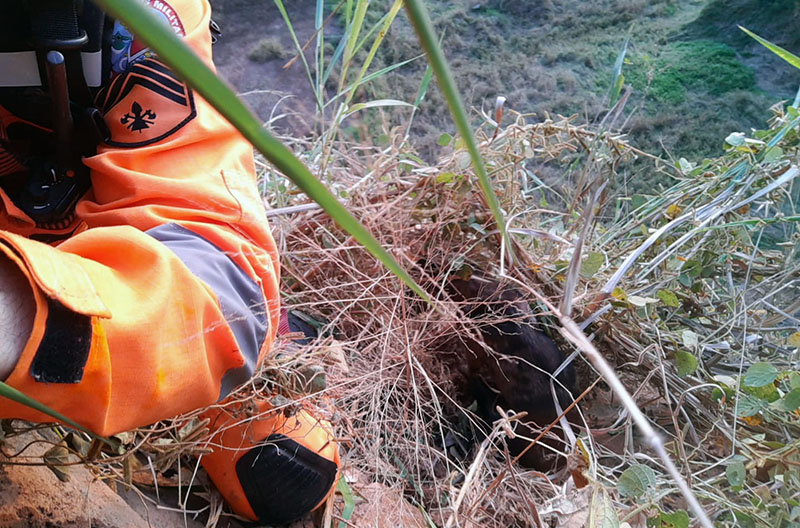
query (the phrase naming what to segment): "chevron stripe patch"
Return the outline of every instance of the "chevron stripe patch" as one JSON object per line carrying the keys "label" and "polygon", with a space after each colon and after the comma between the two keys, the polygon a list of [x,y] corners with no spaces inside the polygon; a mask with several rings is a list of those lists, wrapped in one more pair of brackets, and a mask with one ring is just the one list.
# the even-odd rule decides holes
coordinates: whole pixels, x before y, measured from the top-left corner
{"label": "chevron stripe patch", "polygon": [[140,147],[164,140],[179,130],[196,116],[196,110],[192,90],[174,75],[165,64],[154,57],[148,57],[129,67],[127,71],[119,75],[105,88],[98,95],[96,103],[104,115],[110,134],[107,144],[118,147]]}

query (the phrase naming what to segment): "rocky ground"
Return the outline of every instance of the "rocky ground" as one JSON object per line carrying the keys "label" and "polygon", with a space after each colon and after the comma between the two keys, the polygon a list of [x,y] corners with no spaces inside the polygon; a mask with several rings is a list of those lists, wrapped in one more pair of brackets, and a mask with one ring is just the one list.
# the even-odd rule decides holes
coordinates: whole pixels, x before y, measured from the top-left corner
{"label": "rocky ground", "polygon": [[[0,454],[0,528],[54,528],[58,527],[129,528],[171,527],[202,528],[204,524],[175,511],[158,507],[146,499],[149,489],[139,492],[132,489],[115,489],[96,479],[88,469],[81,465],[66,466],[61,481],[56,473],[41,463],[42,457],[57,439],[51,430],[44,433],[32,433],[3,440],[3,452],[16,455],[11,459]],[[219,528],[235,528],[238,524],[222,522]]]}

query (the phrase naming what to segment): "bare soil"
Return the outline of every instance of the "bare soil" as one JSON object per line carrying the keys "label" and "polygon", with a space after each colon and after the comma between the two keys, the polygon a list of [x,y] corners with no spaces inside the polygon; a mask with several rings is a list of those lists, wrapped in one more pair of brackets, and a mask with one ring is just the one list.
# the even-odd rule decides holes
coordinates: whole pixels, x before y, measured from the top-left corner
{"label": "bare soil", "polygon": [[[315,113],[315,104],[307,74],[301,60],[292,60],[296,55],[296,47],[283,19],[274,2],[262,0],[212,0],[212,16],[221,28],[222,35],[214,46],[214,58],[219,72],[236,90],[265,123],[281,113],[286,116],[273,121],[272,125],[276,130],[301,135],[307,134],[311,129]],[[315,12],[316,2],[312,0],[291,0],[284,3],[299,42],[304,45],[315,36]],[[263,38],[278,38],[286,51],[287,58],[277,58],[257,63],[248,56]],[[314,48],[313,43],[306,48],[307,60],[313,61],[311,53]],[[325,33],[329,34],[336,29],[328,26]]]}

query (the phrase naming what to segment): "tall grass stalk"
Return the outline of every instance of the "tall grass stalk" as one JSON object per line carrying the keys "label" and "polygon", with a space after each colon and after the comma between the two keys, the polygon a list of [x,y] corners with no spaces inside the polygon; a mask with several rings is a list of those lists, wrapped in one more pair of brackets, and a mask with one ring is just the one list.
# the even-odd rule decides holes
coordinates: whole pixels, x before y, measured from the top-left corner
{"label": "tall grass stalk", "polygon": [[344,87],[349,69],[351,65],[357,49],[357,44],[359,41],[359,37],[369,3],[369,0],[357,0],[352,21],[348,21],[347,28],[347,32],[345,38],[346,42],[342,64],[341,75],[338,90],[341,92]]}
{"label": "tall grass stalk", "polygon": [[[344,46],[338,91],[325,105],[330,105],[335,101],[339,101],[329,128],[324,134],[322,150],[321,173],[325,172],[334,143],[339,133],[342,122],[355,112],[367,108],[399,106],[412,106],[407,103],[393,99],[376,100],[351,106],[352,101],[359,87],[365,83],[408,63],[413,59],[389,66],[369,75],[367,73],[390,28],[403,4],[403,0],[396,0],[387,13],[362,36],[366,12],[369,5],[368,1],[359,0],[355,7],[355,12],[345,31]],[[356,53],[365,46],[369,39],[377,30],[377,35],[353,82],[347,85],[347,77]],[[336,53],[332,60],[336,61]]]}
{"label": "tall grass stalk", "polygon": [[318,94],[322,93],[324,86],[323,76],[324,52],[324,46],[325,42],[323,25],[324,23],[324,16],[325,0],[317,0],[315,10],[315,34],[316,38],[315,49],[315,87],[314,91]]}
{"label": "tall grass stalk", "polygon": [[[506,230],[504,214],[500,207],[499,201],[493,189],[478,148],[477,142],[470,126],[463,102],[457,89],[448,64],[443,53],[427,11],[423,4],[422,0],[406,0],[405,5],[410,19],[446,100],[457,129],[465,144],[470,157],[481,188],[501,235],[511,260],[513,260],[512,246],[509,234]],[[505,264],[501,261],[501,268]]]}
{"label": "tall grass stalk", "polygon": [[286,10],[282,0],[274,0],[275,3],[280,12],[289,31],[299,57],[303,64],[306,75],[315,96],[317,107],[320,112],[323,110],[323,102],[321,96],[321,90],[314,90],[315,83],[307,60],[305,56],[304,50],[297,37],[287,11]]}
{"label": "tall grass stalk", "polygon": [[355,80],[352,84],[352,88],[349,89],[345,103],[346,106],[350,104],[357,88],[361,85],[366,73],[385,38],[399,11],[403,5],[403,0],[396,0],[387,14],[383,19],[383,23],[381,24],[379,33],[373,42],[373,44]]}

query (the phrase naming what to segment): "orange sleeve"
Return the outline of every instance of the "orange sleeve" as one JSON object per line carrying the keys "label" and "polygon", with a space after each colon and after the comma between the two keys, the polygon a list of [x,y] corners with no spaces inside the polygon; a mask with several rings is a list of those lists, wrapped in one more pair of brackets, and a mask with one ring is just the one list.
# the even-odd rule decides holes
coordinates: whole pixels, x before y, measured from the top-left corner
{"label": "orange sleeve", "polygon": [[[91,171],[92,191],[77,206],[76,212],[86,229],[55,248],[0,230],[0,252],[18,263],[33,287],[38,308],[33,333],[7,383],[101,434],[112,434],[214,403],[248,379],[272,343],[278,324],[278,257],[258,191],[251,147],[223,118],[134,40],[126,49],[127,70],[115,78],[97,100],[111,131],[109,143],[100,147],[97,155],[85,160]],[[206,0],[145,0],[210,64],[210,10]],[[0,405],[0,416],[46,421],[50,418],[4,400]]]}

